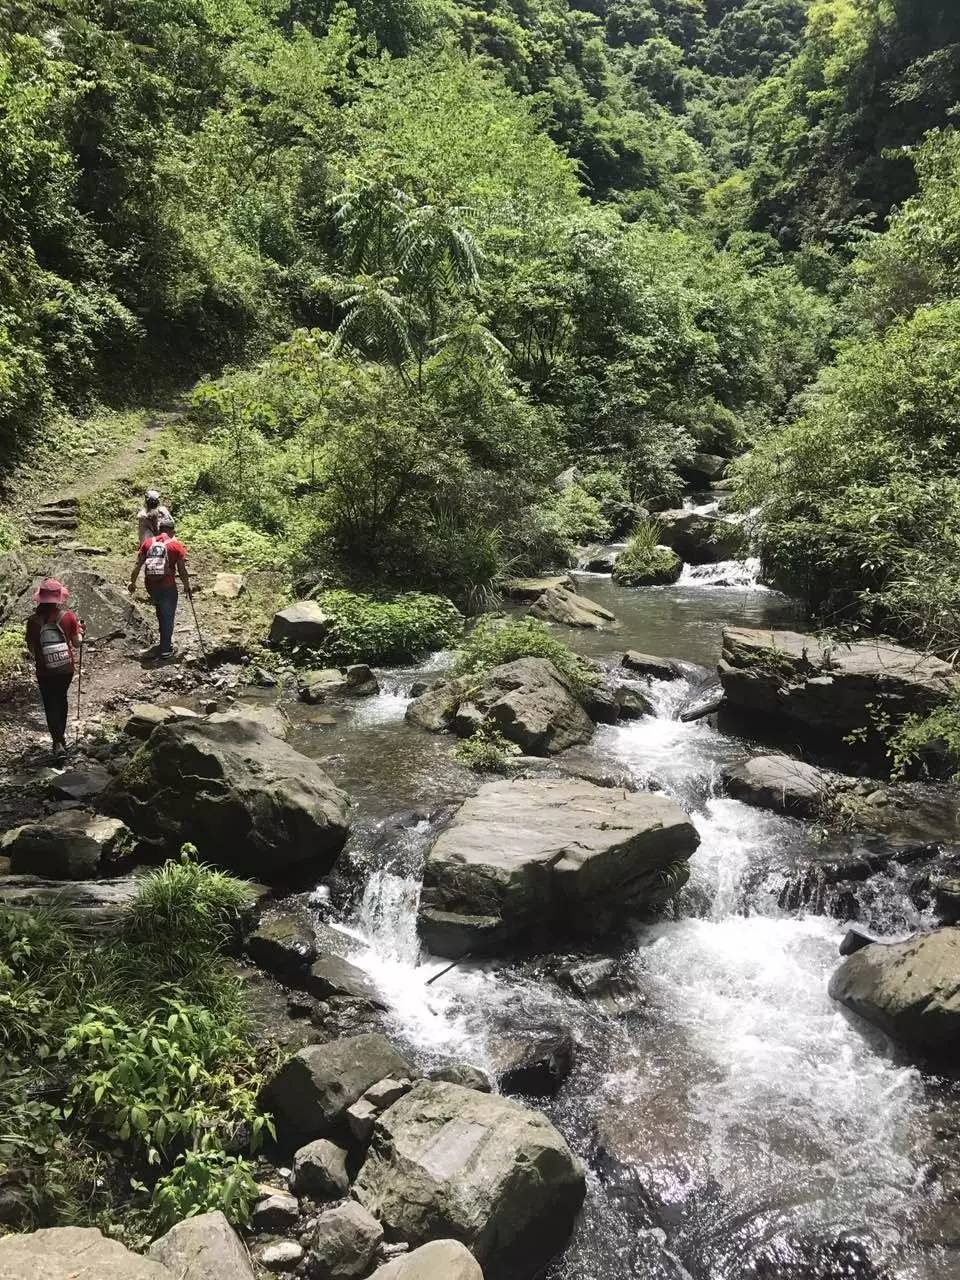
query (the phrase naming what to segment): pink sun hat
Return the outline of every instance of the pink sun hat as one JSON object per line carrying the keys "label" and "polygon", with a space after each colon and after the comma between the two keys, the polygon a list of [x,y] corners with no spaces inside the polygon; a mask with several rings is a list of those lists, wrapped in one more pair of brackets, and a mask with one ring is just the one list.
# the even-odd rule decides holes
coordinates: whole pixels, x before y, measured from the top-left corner
{"label": "pink sun hat", "polygon": [[61,604],[67,599],[70,594],[68,588],[56,579],[45,579],[35,590],[32,597],[34,602],[42,604],[46,603]]}

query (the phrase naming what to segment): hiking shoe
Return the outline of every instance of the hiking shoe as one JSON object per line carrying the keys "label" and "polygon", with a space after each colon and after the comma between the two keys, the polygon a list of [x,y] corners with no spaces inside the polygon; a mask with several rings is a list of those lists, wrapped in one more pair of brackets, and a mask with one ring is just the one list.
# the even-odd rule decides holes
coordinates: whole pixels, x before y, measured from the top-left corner
{"label": "hiking shoe", "polygon": [[159,651],[158,655],[158,659],[165,660],[175,657],[177,651],[175,647],[165,651]]}

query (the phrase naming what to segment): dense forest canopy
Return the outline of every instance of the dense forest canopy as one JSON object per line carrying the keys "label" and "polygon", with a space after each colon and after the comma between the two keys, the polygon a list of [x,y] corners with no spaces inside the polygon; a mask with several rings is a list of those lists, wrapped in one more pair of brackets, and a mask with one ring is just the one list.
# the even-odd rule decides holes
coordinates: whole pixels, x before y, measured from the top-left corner
{"label": "dense forest canopy", "polygon": [[[282,552],[299,570],[316,570],[318,545],[351,573],[442,584],[462,598],[485,591],[503,568],[563,560],[573,543],[609,532],[624,505],[669,503],[695,450],[745,457],[740,487],[768,566],[832,616],[949,644],[956,634],[920,603],[928,573],[956,563],[957,271],[960,224],[960,10],[948,0],[495,0],[368,0],[355,6],[271,0],[55,0],[6,10],[0,49],[0,430],[11,461],[50,417],[100,400],[131,400],[159,381],[206,377],[195,395],[196,450],[173,487],[196,532],[231,518],[254,560]],[[561,493],[548,482],[572,461],[582,480]]]}

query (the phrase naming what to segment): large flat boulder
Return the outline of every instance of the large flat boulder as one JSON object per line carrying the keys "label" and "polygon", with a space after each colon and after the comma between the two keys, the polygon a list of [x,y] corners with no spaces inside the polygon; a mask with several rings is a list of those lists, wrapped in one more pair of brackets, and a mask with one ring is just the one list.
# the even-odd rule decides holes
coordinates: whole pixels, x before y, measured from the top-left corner
{"label": "large flat boulder", "polygon": [[95,937],[116,930],[124,918],[126,910],[138,892],[140,877],[135,874],[120,877],[82,881],[54,880],[32,875],[12,875],[0,877],[0,907],[33,912],[51,911],[85,936]]}
{"label": "large flat boulder", "polygon": [[847,957],[832,977],[828,990],[832,997],[917,1055],[955,1064],[960,1053],[960,928],[946,927],[898,943],[868,945]]}
{"label": "large flat boulder", "polygon": [[264,1088],[262,1098],[263,1106],[275,1115],[281,1137],[306,1142],[334,1134],[345,1122],[346,1111],[373,1085],[386,1078],[409,1078],[415,1074],[412,1067],[383,1035],[364,1034],[302,1049],[286,1062]]}
{"label": "large flat boulder", "polygon": [[346,838],[350,823],[348,798],[317,765],[251,720],[221,718],[174,721],[157,726],[125,770],[102,796],[103,807],[121,816],[144,841],[175,847],[186,840],[194,842],[205,860],[272,882],[306,863],[322,875],[330,870]]}
{"label": "large flat boulder", "polygon": [[442,682],[411,702],[406,711],[407,721],[433,732],[448,730],[467,738],[482,725],[496,728],[509,740],[518,744],[527,755],[552,755],[589,740],[594,730],[594,725],[569,683],[547,659],[527,657],[494,668],[482,676],[465,676]]}
{"label": "large flat boulder", "polygon": [[543,593],[529,609],[530,615],[544,621],[585,629],[599,629],[616,622],[616,616],[604,607],[578,593],[562,588],[557,588]]}
{"label": "large flat boulder", "polygon": [[483,1273],[477,1261],[464,1245],[454,1240],[435,1240],[389,1262],[373,1273],[370,1280],[484,1280]]}
{"label": "large flat boulder", "polygon": [[388,1235],[418,1245],[446,1235],[465,1244],[489,1274],[507,1280],[533,1277],[565,1246],[585,1194],[584,1171],[562,1137],[544,1115],[505,1098],[447,1083],[422,1081],[378,1118],[367,1158],[354,1185],[354,1196],[383,1223]]}
{"label": "large flat boulder", "polygon": [[102,866],[130,851],[134,844],[131,833],[122,821],[83,810],[63,810],[7,832],[0,839],[0,855],[9,857],[12,872],[17,875],[33,875],[52,879],[81,880],[94,878]]}
{"label": "large flat boulder", "polygon": [[897,718],[912,712],[926,712],[945,702],[960,686],[951,666],[938,658],[897,645],[871,640],[845,643],[798,632],[727,627],[723,633],[722,655],[718,668],[727,702],[731,708],[766,715],[838,737],[874,724],[879,713]]}
{"label": "large flat boulder", "polygon": [[554,575],[541,577],[522,577],[507,579],[501,585],[501,591],[508,598],[519,602],[534,603],[545,591],[560,589],[573,590],[574,584],[569,575]]}
{"label": "large flat boulder", "polygon": [[686,563],[698,565],[715,563],[735,558],[743,553],[743,532],[740,526],[731,521],[718,517],[685,510],[676,509],[659,513],[656,518],[661,527],[660,542],[674,551]]}
{"label": "large flat boulder", "polygon": [[[86,644],[101,645],[113,640],[126,639],[140,643],[149,640],[152,627],[128,593],[117,588],[103,574],[81,567],[71,555],[43,564],[42,577],[55,577],[69,586],[71,594],[67,606],[83,619]],[[35,607],[32,600],[34,581],[30,581],[12,609],[14,616],[25,618]]]}
{"label": "large flat boulder", "polygon": [[179,1280],[255,1280],[255,1273],[245,1248],[222,1212],[214,1211],[188,1218],[178,1223],[165,1234],[150,1245],[148,1257],[163,1266]]}
{"label": "large flat boulder", "polygon": [[[9,1235],[0,1239],[0,1280],[174,1280],[174,1273],[158,1262],[133,1253],[117,1241],[105,1238],[97,1228],[63,1227],[42,1229],[28,1234]],[[243,1280],[243,1273],[238,1273],[238,1280]]]}
{"label": "large flat boulder", "polygon": [[748,804],[795,816],[808,817],[818,816],[831,793],[830,778],[821,770],[805,762],[783,755],[766,755],[752,758],[723,768],[722,776],[726,789],[730,795]]}
{"label": "large flat boulder", "polygon": [[557,936],[600,932],[624,916],[659,906],[686,880],[686,861],[699,845],[699,837],[688,817],[666,796],[598,786],[585,780],[536,777],[524,780],[489,782],[465,803],[437,839],[426,860],[419,923],[426,945],[437,954],[457,956],[474,949],[503,947],[521,939],[526,943],[548,943]]}

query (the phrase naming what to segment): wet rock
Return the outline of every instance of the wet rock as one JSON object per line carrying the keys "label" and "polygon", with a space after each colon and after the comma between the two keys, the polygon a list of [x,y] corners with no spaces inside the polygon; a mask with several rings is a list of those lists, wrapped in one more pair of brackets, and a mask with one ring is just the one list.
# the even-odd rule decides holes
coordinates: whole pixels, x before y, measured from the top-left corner
{"label": "wet rock", "polygon": [[156,727],[174,718],[174,714],[169,708],[147,703],[132,703],[130,710],[130,714],[123,726],[123,731],[130,736],[140,739],[147,739]]}
{"label": "wet rock", "polygon": [[309,1019],[314,1009],[292,1006],[285,992],[274,981],[256,969],[238,967],[236,973],[242,984],[243,1000],[252,1038],[259,1044],[272,1049],[278,1046],[291,1054],[309,1045],[313,1045],[324,1038]]}
{"label": "wet rock", "polygon": [[934,899],[935,909],[941,922],[948,925],[960,923],[960,877],[956,876],[936,878],[931,885]]}
{"label": "wet rock", "polygon": [[391,1261],[373,1273],[370,1280],[484,1280],[483,1273],[478,1262],[464,1245],[454,1240],[435,1240],[401,1257]]}
{"label": "wet rock", "polygon": [[0,905],[17,910],[37,911],[52,910],[75,930],[87,936],[96,936],[113,931],[123,920],[127,908],[138,892],[140,876],[131,874],[123,877],[86,881],[55,880],[29,875],[13,875],[0,878]]}
{"label": "wet rock", "polygon": [[684,510],[668,510],[656,516],[661,528],[660,537],[661,542],[672,549],[686,563],[695,565],[710,564],[737,558],[743,552],[743,532],[740,526],[726,519]]}
{"label": "wet rock", "polygon": [[346,1164],[348,1152],[326,1139],[318,1139],[296,1150],[290,1188],[298,1195],[306,1195],[318,1200],[337,1199],[347,1194],[350,1187]]}
{"label": "wet rock", "polygon": [[410,1065],[384,1036],[377,1034],[365,1034],[303,1049],[284,1064],[263,1091],[263,1106],[274,1113],[282,1135],[307,1140],[330,1136],[343,1120],[346,1110],[358,1100],[370,1086],[387,1077],[413,1077],[415,1073]]}
{"label": "wet rock", "polygon": [[230,600],[237,599],[246,589],[246,580],[242,574],[229,572],[218,572],[215,576],[211,588],[211,593],[221,599]]}
{"label": "wet rock", "polygon": [[237,720],[251,722],[260,726],[273,736],[281,739],[285,738],[290,729],[290,723],[286,715],[280,707],[274,704],[238,703],[226,711],[212,713],[209,718],[212,723]]}
{"label": "wet rock", "polygon": [[0,840],[0,854],[9,858],[12,874],[38,876],[52,879],[81,880],[94,878],[101,867],[133,850],[133,837],[122,821],[78,809],[69,809],[9,831]]}
{"label": "wet rock", "polygon": [[621,719],[632,720],[655,714],[655,709],[652,702],[646,695],[635,689],[625,686],[620,686],[615,690],[614,697],[619,709]]}
{"label": "wet rock", "polygon": [[625,916],[662,905],[685,879],[686,861],[700,843],[695,828],[683,812],[665,796],[600,787],[578,780],[535,778],[530,780],[487,783],[464,803],[448,827],[440,833],[426,860],[419,924],[429,950],[453,958],[465,952],[522,941],[533,946],[554,940],[557,935],[602,931]]}
{"label": "wet rock", "polygon": [[578,628],[599,629],[616,622],[616,617],[612,612],[579,594],[562,588],[557,588],[543,593],[529,609],[530,615],[541,620]]}
{"label": "wet rock", "polygon": [[164,1267],[179,1280],[254,1280],[254,1272],[245,1248],[222,1212],[214,1211],[192,1217],[179,1223],[148,1247],[148,1257]]}
{"label": "wet rock", "polygon": [[272,622],[269,637],[271,643],[302,647],[307,649],[321,647],[331,628],[332,620],[315,601],[302,601],[293,604],[276,613]]}
{"label": "wet rock", "polygon": [[531,1277],[564,1247],[586,1191],[583,1170],[557,1131],[541,1113],[529,1110],[510,1100],[445,1083],[422,1082],[378,1119],[371,1147],[354,1187],[354,1196],[382,1221],[390,1236],[418,1245],[444,1234],[460,1239],[493,1276]]}
{"label": "wet rock", "polygon": [[101,793],[111,781],[111,774],[100,765],[94,764],[84,768],[67,771],[50,781],[50,792],[59,798],[80,801],[90,800]]}
{"label": "wet rock", "polygon": [[671,681],[682,677],[684,673],[680,664],[673,660],[640,653],[636,651],[628,651],[623,655],[622,665],[639,675],[656,679]]}
{"label": "wet rock", "polygon": [[468,737],[481,725],[492,726],[530,755],[552,755],[589,740],[593,732],[593,723],[566,680],[548,660],[540,658],[523,658],[494,668],[482,677],[468,676],[442,682],[408,705],[405,718],[411,723],[434,732],[449,730]]}
{"label": "wet rock", "polygon": [[344,1280],[365,1275],[384,1234],[382,1225],[361,1205],[349,1201],[342,1205],[324,1212],[317,1221],[310,1251],[311,1264],[316,1280]]}
{"label": "wet rock", "polygon": [[852,926],[845,934],[839,946],[839,954],[844,957],[852,955],[868,946],[875,945],[886,945],[889,940],[885,939],[858,926]]}
{"label": "wet rock", "polygon": [[304,1249],[297,1241],[282,1240],[261,1245],[256,1248],[253,1255],[258,1265],[271,1272],[293,1272],[304,1257]]}
{"label": "wet rock", "polygon": [[296,1224],[300,1216],[299,1204],[296,1197],[279,1188],[264,1186],[261,1190],[261,1194],[252,1211],[251,1222],[253,1229],[260,1232],[282,1232],[291,1228]]}
{"label": "wet rock", "polygon": [[846,644],[790,631],[728,628],[723,631],[723,648],[718,670],[727,701],[732,708],[787,721],[835,737],[874,725],[878,712],[898,718],[912,712],[924,712],[944,703],[960,685],[950,665],[936,658],[901,646],[869,640]]}
{"label": "wet rock", "polygon": [[[96,1228],[63,1227],[43,1229],[30,1233],[0,1237],[0,1280],[78,1280],[78,1260],[82,1259],[83,1269],[92,1280],[173,1280],[173,1273],[157,1261],[133,1253],[117,1241],[106,1238]],[[244,1280],[245,1272],[236,1272],[238,1280]]]}
{"label": "wet rock", "polygon": [[102,798],[103,807],[123,818],[147,841],[175,847],[187,840],[196,843],[204,860],[264,879],[276,879],[295,866],[308,862],[318,875],[329,871],[345,841],[350,822],[347,797],[315,763],[249,720],[209,720],[176,721],[158,726]]}
{"label": "wet rock", "polygon": [[520,1095],[532,1097],[550,1097],[556,1094],[572,1070],[574,1058],[574,1043],[569,1031],[560,1027],[540,1027],[500,1036],[493,1048],[493,1061],[496,1068],[501,1092],[508,1095]]}
{"label": "wet rock", "polygon": [[380,685],[374,673],[368,665],[360,663],[350,665],[345,668],[345,676],[349,690],[357,696],[371,696],[380,692]]}
{"label": "wet rock", "polygon": [[605,994],[609,990],[617,971],[617,962],[611,958],[604,958],[568,967],[560,971],[558,977],[562,984],[583,998],[594,997]]}
{"label": "wet rock", "polygon": [[316,936],[313,924],[306,912],[279,910],[270,913],[261,920],[246,941],[246,952],[254,962],[270,972],[282,977],[302,976],[317,956]]}
{"label": "wet rock", "polygon": [[492,1092],[492,1082],[485,1072],[479,1068],[471,1064],[463,1062],[456,1062],[432,1069],[429,1073],[429,1079],[434,1081],[452,1083],[463,1087],[477,1090],[486,1093]]}
{"label": "wet rock", "polygon": [[837,789],[843,791],[843,810],[847,821],[894,844],[920,842],[950,845],[960,844],[960,792],[954,784],[941,785],[914,782],[871,784],[868,791],[862,782],[852,778],[842,778],[837,780]]}
{"label": "wet rock", "polygon": [[802,761],[783,755],[770,755],[751,758],[738,764],[724,767],[721,772],[726,789],[730,795],[748,804],[799,817],[819,816],[830,793],[830,779],[823,771]]}
{"label": "wet rock", "polygon": [[693,455],[689,462],[681,465],[680,470],[685,479],[694,485],[705,486],[722,479],[728,465],[728,459],[720,456],[699,452]]}
{"label": "wet rock", "polygon": [[613,724],[619,720],[621,715],[621,706],[619,701],[612,692],[599,686],[594,686],[583,700],[583,707],[590,719],[596,723]]}
{"label": "wet rock", "polygon": [[612,574],[617,561],[622,553],[622,549],[604,548],[591,548],[586,550],[579,560],[579,567],[588,572],[602,574]]}
{"label": "wet rock", "polygon": [[845,959],[830,981],[829,995],[882,1030],[913,1053],[939,1060],[955,1062],[960,1046],[960,928],[944,928],[887,946],[869,945]]}
{"label": "wet rock", "polygon": [[363,970],[340,955],[327,953],[319,956],[311,966],[303,984],[305,990],[322,999],[332,996],[345,996],[364,1001],[378,1008],[386,1007],[379,990]]}
{"label": "wet rock", "polygon": [[320,703],[328,698],[344,692],[348,686],[346,677],[338,669],[328,668],[302,673],[299,678],[298,695],[301,701],[313,705]]}
{"label": "wet rock", "polygon": [[575,582],[567,575],[557,575],[544,577],[516,578],[505,580],[501,586],[501,591],[508,598],[520,602],[533,603],[547,591],[561,589],[573,591]]}

